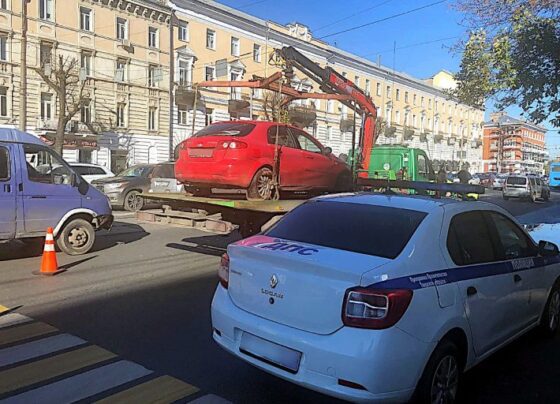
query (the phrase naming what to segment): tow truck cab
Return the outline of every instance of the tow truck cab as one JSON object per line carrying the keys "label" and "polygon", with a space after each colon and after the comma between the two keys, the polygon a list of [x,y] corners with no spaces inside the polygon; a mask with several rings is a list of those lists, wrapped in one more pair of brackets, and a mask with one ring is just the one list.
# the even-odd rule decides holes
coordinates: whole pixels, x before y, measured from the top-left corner
{"label": "tow truck cab", "polygon": [[47,228],[53,227],[59,249],[71,255],[85,254],[92,248],[95,238],[95,229],[110,228],[113,220],[111,209],[106,196],[90,185],[82,178],[55,152],[39,139],[33,135],[12,129],[0,129],[0,242],[21,239],[25,240],[44,236]]}
{"label": "tow truck cab", "polygon": [[426,153],[422,149],[414,148],[410,148],[400,145],[376,145],[372,150],[368,170],[368,178],[379,178],[396,179],[401,169],[406,168],[406,179],[412,181],[435,181],[435,174],[433,170],[432,164]]}

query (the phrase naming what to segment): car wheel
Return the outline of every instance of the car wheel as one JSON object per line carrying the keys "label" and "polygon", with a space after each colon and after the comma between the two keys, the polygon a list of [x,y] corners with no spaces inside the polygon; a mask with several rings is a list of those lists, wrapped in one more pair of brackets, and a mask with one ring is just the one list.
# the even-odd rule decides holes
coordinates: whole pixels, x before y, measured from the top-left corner
{"label": "car wheel", "polygon": [[458,348],[455,344],[448,340],[443,340],[436,348],[432,354],[427,364],[417,387],[415,397],[419,403],[427,403],[440,404],[454,403],[456,400],[459,383],[462,371]]}
{"label": "car wheel", "polygon": [[69,255],[80,255],[89,252],[93,246],[95,239],[95,231],[91,223],[84,219],[75,219],[65,225],[61,233],[57,237],[57,245],[60,250]]}
{"label": "car wheel", "polygon": [[257,171],[255,175],[252,180],[247,192],[248,199],[253,200],[268,200],[272,199],[273,194],[274,190],[273,183],[273,173],[269,168],[263,167]]}
{"label": "car wheel", "polygon": [[346,171],[343,172],[338,175],[335,185],[335,192],[347,192],[351,190],[352,186],[352,178],[350,173]]}
{"label": "car wheel", "polygon": [[547,192],[542,195],[543,197],[543,199],[545,202],[549,200],[550,196],[551,195]]}
{"label": "car wheel", "polygon": [[533,203],[535,203],[537,199],[536,196],[536,194],[532,193],[530,197],[530,201]]}
{"label": "car wheel", "polygon": [[560,284],[558,281],[552,288],[543,313],[540,323],[540,328],[543,334],[548,337],[553,337],[557,333],[560,323]]}
{"label": "car wheel", "polygon": [[125,195],[124,202],[124,206],[123,204],[124,209],[128,211],[135,212],[141,210],[144,205],[144,200],[140,192],[136,191],[130,191]]}

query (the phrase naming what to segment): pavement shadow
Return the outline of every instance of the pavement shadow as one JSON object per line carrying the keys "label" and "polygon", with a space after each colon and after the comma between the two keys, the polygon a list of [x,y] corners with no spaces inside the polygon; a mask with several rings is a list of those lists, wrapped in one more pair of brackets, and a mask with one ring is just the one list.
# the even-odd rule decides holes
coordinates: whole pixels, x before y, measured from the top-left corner
{"label": "pavement shadow", "polygon": [[[139,240],[151,234],[146,232],[143,227],[135,224],[120,222],[116,222],[110,231],[101,230],[96,235],[96,240],[93,249],[89,252],[96,252],[110,248],[120,244],[128,244]],[[39,237],[35,238],[23,239],[0,244],[0,261],[28,258],[41,256],[44,245],[44,237]]]}
{"label": "pavement shadow", "polygon": [[228,235],[213,235],[198,237],[183,238],[182,243],[169,243],[165,246],[171,248],[191,252],[207,255],[220,256],[225,253],[228,245],[241,239],[242,238],[238,231],[234,231]]}

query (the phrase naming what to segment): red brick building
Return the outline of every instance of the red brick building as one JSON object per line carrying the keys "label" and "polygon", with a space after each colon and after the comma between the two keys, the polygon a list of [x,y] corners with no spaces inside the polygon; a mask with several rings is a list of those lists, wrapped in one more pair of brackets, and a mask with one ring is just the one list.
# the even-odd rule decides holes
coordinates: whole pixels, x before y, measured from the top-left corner
{"label": "red brick building", "polygon": [[544,166],[549,157],[546,149],[545,138],[546,128],[508,116],[505,112],[492,113],[490,121],[485,123],[483,131],[483,164],[485,172],[516,173],[535,173],[540,175],[544,174]]}

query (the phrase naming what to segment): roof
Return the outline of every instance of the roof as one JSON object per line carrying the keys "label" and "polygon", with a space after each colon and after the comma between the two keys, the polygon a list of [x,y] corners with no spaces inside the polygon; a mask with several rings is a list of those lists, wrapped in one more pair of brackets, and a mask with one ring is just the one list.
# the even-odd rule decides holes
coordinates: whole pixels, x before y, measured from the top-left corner
{"label": "roof", "polygon": [[512,125],[516,125],[525,126],[531,129],[539,131],[545,133],[547,129],[535,124],[528,122],[506,115],[502,115],[498,117],[497,122],[491,121],[485,122],[484,126],[491,127],[497,126],[499,125],[503,126]]}
{"label": "roof", "polygon": [[45,146],[46,144],[37,137],[33,135],[16,129],[4,128],[0,128],[0,141],[8,142],[21,143],[35,144]]}
{"label": "roof", "polygon": [[427,196],[413,195],[391,195],[372,193],[348,193],[329,196],[322,196],[314,199],[315,200],[375,205],[379,206],[383,206],[420,211],[429,213],[436,210],[444,205],[465,203],[472,204],[472,202],[465,202],[449,198],[440,198],[438,199]]}

